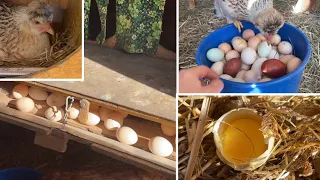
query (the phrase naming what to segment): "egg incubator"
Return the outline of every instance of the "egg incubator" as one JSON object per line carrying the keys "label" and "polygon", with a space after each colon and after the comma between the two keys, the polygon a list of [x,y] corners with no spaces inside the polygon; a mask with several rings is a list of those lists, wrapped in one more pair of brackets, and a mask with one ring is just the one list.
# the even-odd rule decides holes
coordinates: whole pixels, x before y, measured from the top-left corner
{"label": "egg incubator", "polygon": [[[140,111],[138,106],[136,109],[96,98],[93,94],[87,93],[80,83],[77,84],[52,82],[43,83],[27,82],[0,82],[0,120],[34,131],[35,135],[34,143],[41,146],[61,152],[65,152],[69,140],[76,141],[88,145],[93,150],[111,157],[160,174],[165,176],[171,179],[175,179],[176,169],[175,118],[162,113],[156,114],[147,113],[146,111]],[[72,87],[78,89],[78,92],[70,90],[68,84],[73,84]],[[91,87],[91,91],[96,91]]]}

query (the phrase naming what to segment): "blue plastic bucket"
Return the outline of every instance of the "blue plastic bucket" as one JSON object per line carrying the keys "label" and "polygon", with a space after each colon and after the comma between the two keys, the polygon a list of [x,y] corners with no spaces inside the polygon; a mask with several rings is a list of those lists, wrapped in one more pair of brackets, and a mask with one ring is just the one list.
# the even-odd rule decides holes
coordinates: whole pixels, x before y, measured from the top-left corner
{"label": "blue plastic bucket", "polygon": [[[286,41],[291,42],[294,48],[294,55],[302,60],[302,64],[294,71],[280,78],[272,80],[267,82],[247,83],[243,83],[235,82],[223,79],[224,86],[223,93],[295,93],[299,91],[300,84],[302,77],[304,69],[307,64],[311,54],[311,46],[309,41],[305,35],[297,28],[289,24],[285,23],[278,33],[281,37],[282,41]],[[226,42],[230,43],[232,39],[236,36],[241,36],[237,29],[233,24],[229,24],[215,31],[203,40],[198,48],[196,55],[196,61],[198,65],[204,65],[210,67],[213,63],[207,59],[206,54],[209,49],[213,48],[217,48],[221,43]],[[243,30],[247,29],[251,29],[255,31],[255,33],[259,33],[259,30],[255,29],[253,24],[249,22],[243,21],[242,23],[244,27]]]}
{"label": "blue plastic bucket", "polygon": [[11,169],[8,169],[0,171],[0,180],[40,180],[40,178],[44,175],[40,172],[32,169],[24,168],[15,168]]}

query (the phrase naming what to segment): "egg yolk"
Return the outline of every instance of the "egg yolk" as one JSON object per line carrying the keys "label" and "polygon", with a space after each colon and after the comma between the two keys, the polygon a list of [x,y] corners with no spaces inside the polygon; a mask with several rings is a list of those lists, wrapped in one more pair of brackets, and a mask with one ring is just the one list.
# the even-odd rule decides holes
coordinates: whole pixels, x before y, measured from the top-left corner
{"label": "egg yolk", "polygon": [[236,163],[247,163],[250,159],[258,157],[266,151],[268,147],[264,142],[264,138],[262,133],[259,129],[261,126],[261,121],[254,120],[250,119],[241,119],[231,122],[226,130],[221,134],[223,138],[222,143],[222,151],[226,159],[231,162]]}

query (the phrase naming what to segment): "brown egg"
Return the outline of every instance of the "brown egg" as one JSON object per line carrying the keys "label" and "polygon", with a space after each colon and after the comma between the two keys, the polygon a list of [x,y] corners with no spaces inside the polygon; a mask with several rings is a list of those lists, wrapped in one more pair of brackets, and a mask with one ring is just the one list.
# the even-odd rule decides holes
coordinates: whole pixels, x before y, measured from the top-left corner
{"label": "brown egg", "polygon": [[255,34],[253,30],[249,29],[245,30],[244,30],[242,34],[243,39],[247,40],[247,42],[250,38],[255,36]]}
{"label": "brown egg", "polygon": [[271,45],[276,46],[281,42],[281,38],[278,34],[274,34],[276,35],[273,35],[271,41],[270,40]]}
{"label": "brown egg", "polygon": [[264,61],[261,67],[261,71],[267,76],[271,78],[278,78],[283,76],[286,75],[287,71],[287,66],[282,62],[276,59],[270,59],[265,61]]}
{"label": "brown egg", "polygon": [[260,33],[256,35],[261,41],[265,41],[267,39]]}
{"label": "brown egg", "polygon": [[302,62],[299,58],[296,57],[292,59],[288,62],[287,67],[287,72],[289,73],[293,72],[296,68],[300,66]]}
{"label": "brown egg", "polygon": [[64,106],[66,102],[66,97],[63,95],[59,93],[51,93],[53,94],[49,95],[46,101],[49,106],[53,106],[60,107]]}
{"label": "brown egg", "polygon": [[240,70],[241,68],[242,62],[240,58],[235,58],[230,60],[225,64],[224,69],[224,74],[227,74],[233,77],[235,77]]}
{"label": "brown egg", "polygon": [[232,50],[232,48],[230,44],[226,43],[222,43],[217,47],[225,53],[230,52],[228,51]]}
{"label": "brown egg", "polygon": [[280,62],[281,60],[284,64],[288,64],[288,62],[292,59],[296,57],[292,55],[284,55],[284,56],[280,58]]}
{"label": "brown egg", "polygon": [[40,100],[46,100],[48,96],[48,95],[47,91],[44,90],[37,87],[30,87],[29,92],[29,96],[33,99],[42,101]]}
{"label": "brown egg", "polygon": [[235,50],[233,50],[229,51],[228,53],[226,53],[225,57],[226,61],[228,61],[235,58],[239,58],[240,57],[240,53],[239,52]]}
{"label": "brown egg", "polygon": [[251,38],[250,38],[248,42],[248,47],[250,47],[255,50],[257,50],[258,46],[259,45],[261,41],[259,37],[255,36]]}
{"label": "brown egg", "polygon": [[234,49],[235,50],[239,52],[240,52],[247,47],[247,41],[240,37],[234,37],[232,40],[232,45]]}
{"label": "brown egg", "polygon": [[29,91],[29,87],[27,85],[23,84],[20,84],[16,85],[13,89],[12,94],[13,98],[18,99],[23,98],[21,97],[26,97],[28,95]]}

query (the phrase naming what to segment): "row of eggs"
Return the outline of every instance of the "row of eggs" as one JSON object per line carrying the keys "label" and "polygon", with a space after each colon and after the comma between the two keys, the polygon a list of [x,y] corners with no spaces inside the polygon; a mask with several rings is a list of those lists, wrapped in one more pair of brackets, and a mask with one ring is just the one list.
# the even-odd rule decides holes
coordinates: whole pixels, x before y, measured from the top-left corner
{"label": "row of eggs", "polygon": [[[12,95],[13,98],[17,99],[16,104],[17,109],[22,112],[36,114],[40,111],[44,111],[44,115],[48,120],[57,122],[64,118],[65,112],[63,108],[66,102],[66,97],[61,94],[57,93],[52,93],[50,96],[48,92],[36,87],[29,87],[24,84],[18,84],[13,88]],[[106,129],[111,130],[116,130],[116,136],[118,140],[122,143],[126,144],[131,145],[135,144],[138,140],[138,136],[136,132],[131,128],[126,126],[122,126],[124,120],[129,114],[114,111],[103,107],[93,107],[88,114],[88,122],[80,122],[80,123],[91,126],[95,126],[102,120],[104,121],[104,125]],[[172,154],[173,150],[172,144],[165,138],[160,136],[157,136],[150,139],[148,145],[149,148],[152,153],[159,156],[166,157]],[[77,119],[79,115],[79,110],[80,106],[78,102],[74,102],[68,113],[68,119]],[[164,134],[168,136],[175,136],[176,132],[175,128],[161,124],[161,129]]]}
{"label": "row of eggs", "polygon": [[233,81],[250,83],[259,81],[260,82],[270,81],[271,80],[282,76],[295,70],[300,65],[302,61],[298,58],[292,55],[293,49],[292,45],[286,41],[281,41],[281,37],[278,35],[274,35],[269,44],[261,33],[256,35],[253,30],[248,29],[243,32],[242,37],[234,37],[231,42],[231,45],[227,43],[221,43],[217,48],[213,48],[207,51],[207,59],[215,63],[211,67],[221,78]]}

